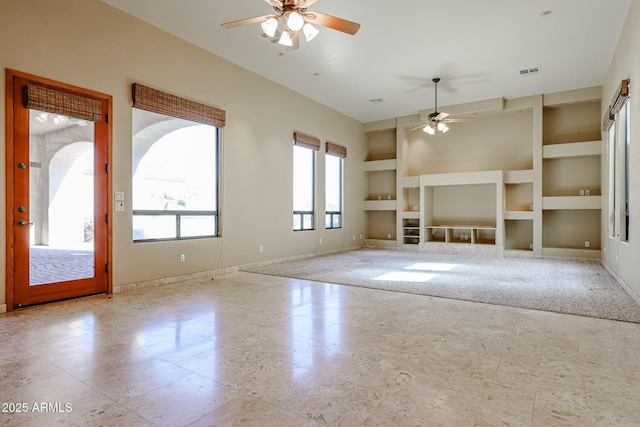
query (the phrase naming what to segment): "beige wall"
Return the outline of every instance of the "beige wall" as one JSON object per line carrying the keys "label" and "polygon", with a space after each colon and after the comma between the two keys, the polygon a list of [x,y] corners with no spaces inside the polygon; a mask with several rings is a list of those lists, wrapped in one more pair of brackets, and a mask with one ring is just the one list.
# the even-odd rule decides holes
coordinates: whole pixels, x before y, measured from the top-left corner
{"label": "beige wall", "polygon": [[[356,121],[157,29],[97,0],[3,0],[0,4],[0,67],[19,71],[113,95],[113,163],[111,168],[114,190],[126,192],[126,211],[114,213],[112,282],[117,285],[286,257],[341,249],[361,244],[351,238],[365,233],[365,216],[361,205],[368,189],[362,167],[366,149],[363,125]],[[223,238],[154,243],[132,244],[131,215],[131,85],[133,81],[226,109],[228,122],[223,132]],[[292,133],[297,130],[347,146],[349,155],[345,163],[345,228],[337,230],[324,230],[324,217],[318,218],[319,231],[296,233],[292,232]],[[321,213],[324,206],[324,155],[321,151],[317,164],[317,206]],[[0,265],[0,304],[5,302],[5,266]],[[1,145],[5,145],[5,102],[0,107]],[[3,149],[0,176],[5,177]],[[0,87],[0,98],[5,99],[5,84]],[[180,253],[186,254],[187,263],[180,264]],[[0,213],[3,223],[6,215],[3,203]],[[0,190],[4,199],[5,185]],[[6,256],[4,245],[0,252]],[[265,252],[258,252],[261,244]],[[4,227],[0,232],[6,238]]]}
{"label": "beige wall", "polygon": [[[628,13],[627,19],[603,86],[603,99],[601,117],[605,116],[605,111],[609,104],[622,79],[631,79],[631,112],[630,185],[631,190],[630,201],[630,236],[629,243],[622,243],[608,238],[606,232],[607,207],[606,196],[603,205],[603,242],[605,242],[605,251],[603,251],[603,259],[636,294],[640,296],[640,275],[638,265],[640,258],[640,125],[640,100],[637,95],[640,88],[640,54],[640,0],[633,0]],[[607,162],[603,162],[603,189],[607,191],[608,167]],[[602,140],[607,141],[605,133]]]}
{"label": "beige wall", "polygon": [[450,132],[431,136],[419,130],[407,132],[408,148],[405,160],[407,170],[405,176],[412,176],[424,174],[497,170],[514,170],[531,169],[533,165],[532,145],[533,131],[533,115],[531,109],[510,111],[488,111],[479,113],[473,121],[465,123],[452,123]]}

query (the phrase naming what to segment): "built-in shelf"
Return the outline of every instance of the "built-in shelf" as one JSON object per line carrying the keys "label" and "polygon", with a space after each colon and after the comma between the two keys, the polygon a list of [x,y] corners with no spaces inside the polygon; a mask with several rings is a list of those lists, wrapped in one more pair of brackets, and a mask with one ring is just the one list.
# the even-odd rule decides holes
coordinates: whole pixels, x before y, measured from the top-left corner
{"label": "built-in shelf", "polygon": [[397,159],[389,159],[385,160],[380,160],[364,161],[364,169],[366,172],[385,171],[391,171],[396,170],[397,163]]}
{"label": "built-in shelf", "polygon": [[438,226],[425,226],[425,242],[461,243],[476,244],[495,244],[496,227],[480,226],[446,225],[440,225]]}
{"label": "built-in shelf", "polygon": [[562,210],[569,209],[567,210],[586,209],[601,209],[601,195],[595,195],[593,196],[551,196],[543,197],[543,210]]}
{"label": "built-in shelf", "polygon": [[527,170],[504,171],[503,176],[503,180],[504,184],[511,184],[532,183],[534,178],[533,169]]}
{"label": "built-in shelf", "polygon": [[401,217],[405,219],[419,219],[420,217],[420,212],[418,211],[404,211],[401,213]]}
{"label": "built-in shelf", "polygon": [[533,220],[535,214],[531,211],[505,211],[504,214],[504,219],[507,220]]}
{"label": "built-in shelf", "polygon": [[597,156],[601,155],[602,143],[601,141],[590,141],[586,142],[580,142],[545,145],[543,147],[543,158],[547,159],[571,157],[592,156]]}
{"label": "built-in shelf", "polygon": [[395,211],[397,204],[396,200],[364,200],[364,210],[369,211],[379,210],[386,211]]}

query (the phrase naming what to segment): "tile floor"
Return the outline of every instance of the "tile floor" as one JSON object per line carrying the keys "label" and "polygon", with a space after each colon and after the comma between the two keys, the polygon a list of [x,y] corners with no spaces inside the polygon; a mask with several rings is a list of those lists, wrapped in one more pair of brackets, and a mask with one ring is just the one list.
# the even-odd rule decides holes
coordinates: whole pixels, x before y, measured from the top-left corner
{"label": "tile floor", "polygon": [[19,426],[184,426],[531,426],[640,426],[640,325],[542,312],[237,272],[210,279],[39,306],[0,316],[0,425]]}

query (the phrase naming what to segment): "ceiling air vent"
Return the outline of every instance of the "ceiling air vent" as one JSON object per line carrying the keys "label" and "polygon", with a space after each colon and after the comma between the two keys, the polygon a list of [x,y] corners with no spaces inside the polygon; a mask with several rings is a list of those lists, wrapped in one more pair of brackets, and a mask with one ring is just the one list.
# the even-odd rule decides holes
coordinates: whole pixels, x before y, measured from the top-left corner
{"label": "ceiling air vent", "polygon": [[383,102],[385,101],[381,98],[377,98],[373,99],[370,99],[369,102],[373,104],[378,104]]}
{"label": "ceiling air vent", "polygon": [[523,69],[519,71],[519,72],[521,76],[525,76],[529,75],[538,74],[540,71],[540,67],[533,67],[531,68]]}

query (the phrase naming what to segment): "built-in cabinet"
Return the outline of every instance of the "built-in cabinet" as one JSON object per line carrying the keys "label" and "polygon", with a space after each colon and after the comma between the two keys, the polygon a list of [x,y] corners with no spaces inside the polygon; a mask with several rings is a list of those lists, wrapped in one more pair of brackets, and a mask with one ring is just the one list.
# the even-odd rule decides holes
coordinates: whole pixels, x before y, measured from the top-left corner
{"label": "built-in cabinet", "polygon": [[[469,253],[503,256],[563,256],[600,257],[601,201],[600,166],[602,144],[600,138],[600,87],[510,100],[492,100],[441,108],[447,112],[477,116],[477,123],[455,125],[447,135],[426,136],[412,133],[421,116],[411,116],[365,124],[370,149],[363,168],[368,175],[369,191],[364,206],[369,222],[367,245],[393,247],[426,252]],[[424,159],[431,166],[423,166],[419,159]]]}

